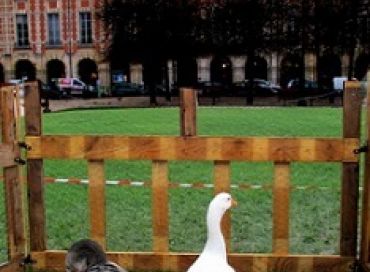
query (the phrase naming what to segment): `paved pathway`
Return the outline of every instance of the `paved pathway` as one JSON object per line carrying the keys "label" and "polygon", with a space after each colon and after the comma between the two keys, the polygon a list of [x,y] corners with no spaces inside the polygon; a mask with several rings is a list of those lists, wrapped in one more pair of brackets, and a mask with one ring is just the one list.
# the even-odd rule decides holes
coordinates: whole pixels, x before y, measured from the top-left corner
{"label": "paved pathway", "polygon": [[[84,99],[77,98],[62,100],[49,100],[49,107],[51,111],[57,111],[66,109],[79,108],[114,107],[154,107],[150,104],[149,97],[104,97],[106,98]],[[283,101],[275,97],[265,98],[255,98],[253,104],[254,105],[247,105],[245,97],[221,97],[214,100],[209,97],[199,97],[199,105],[204,106],[282,106],[296,106],[299,104],[299,100]],[[318,99],[307,102],[308,106],[341,106],[342,102],[340,98],[335,99],[334,103],[330,103],[328,99]],[[157,97],[158,107],[175,106],[179,106],[179,97],[174,97],[168,102],[164,97]]]}

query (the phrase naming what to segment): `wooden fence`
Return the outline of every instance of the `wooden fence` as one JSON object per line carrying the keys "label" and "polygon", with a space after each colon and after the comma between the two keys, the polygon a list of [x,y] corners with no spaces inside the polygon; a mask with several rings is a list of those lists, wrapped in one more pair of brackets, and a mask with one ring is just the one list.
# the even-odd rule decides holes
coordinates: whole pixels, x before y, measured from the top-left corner
{"label": "wooden fence", "polygon": [[[229,261],[238,272],[249,271],[259,272],[266,271],[349,271],[358,265],[357,242],[359,187],[359,155],[354,151],[359,149],[361,100],[359,82],[346,82],[343,109],[343,137],[331,138],[314,138],[236,137],[196,137],[196,92],[190,89],[181,89],[181,136],[93,136],[89,135],[77,136],[42,135],[40,99],[36,84],[26,85],[25,113],[26,133],[25,142],[31,148],[27,153],[27,179],[29,235],[29,249],[36,268],[64,270],[65,251],[46,250],[45,211],[43,188],[43,159],[83,159],[88,161],[90,226],[91,238],[97,241],[106,249],[106,224],[104,164],[106,159],[139,160],[150,160],[152,164],[152,209],[153,247],[151,252],[108,252],[109,258],[130,270],[160,270],[185,271],[197,257],[197,253],[169,252],[168,171],[168,162],[174,160],[212,161],[214,165],[214,184],[215,192],[230,190],[230,161],[269,161],[274,163],[272,253],[261,254],[241,253],[229,253]],[[342,179],[340,237],[340,255],[293,255],[289,252],[290,166],[291,162],[342,162]],[[368,224],[369,189],[367,183],[364,186],[363,240],[361,246],[361,262],[369,263],[368,250],[370,242]],[[230,245],[230,219],[227,214],[222,226],[227,245]],[[370,159],[366,158],[366,165],[370,165]],[[370,181],[368,172],[365,179]],[[369,104],[367,108],[369,114]]]}
{"label": "wooden fence", "polygon": [[6,215],[7,236],[8,254],[9,262],[0,266],[0,271],[10,272],[18,270],[25,254],[25,243],[24,218],[22,202],[22,186],[20,176],[20,169],[17,162],[20,158],[20,149],[17,143],[18,138],[19,126],[17,121],[19,105],[19,88],[13,86],[3,87],[0,91],[0,116],[1,124],[0,124],[2,135],[0,145],[0,167],[3,167]]}

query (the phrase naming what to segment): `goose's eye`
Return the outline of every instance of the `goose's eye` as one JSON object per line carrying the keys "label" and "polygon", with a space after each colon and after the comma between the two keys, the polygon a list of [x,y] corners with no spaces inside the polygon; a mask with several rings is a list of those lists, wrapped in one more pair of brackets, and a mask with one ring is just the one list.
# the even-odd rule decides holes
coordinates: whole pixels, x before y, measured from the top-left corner
{"label": "goose's eye", "polygon": [[228,197],[227,200],[230,201],[231,199],[231,197]]}

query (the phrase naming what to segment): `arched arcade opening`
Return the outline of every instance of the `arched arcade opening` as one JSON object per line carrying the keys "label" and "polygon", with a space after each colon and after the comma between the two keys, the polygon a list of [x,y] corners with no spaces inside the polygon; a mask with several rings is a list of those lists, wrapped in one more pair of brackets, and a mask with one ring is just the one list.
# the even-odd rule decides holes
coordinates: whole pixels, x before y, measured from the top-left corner
{"label": "arched arcade opening", "polygon": [[197,63],[195,58],[189,57],[182,57],[184,58],[179,58],[177,61],[177,85],[180,86],[195,86],[198,80],[197,67]]}
{"label": "arched arcade opening", "polygon": [[300,59],[298,55],[288,55],[282,59],[280,67],[281,67],[280,81],[280,85],[282,86],[286,86],[290,80],[299,78],[301,69]]}
{"label": "arched arcade opening", "polygon": [[65,72],[65,66],[63,62],[61,60],[57,59],[52,59],[47,62],[46,68],[47,78],[46,77],[47,82],[49,82],[54,78],[61,78],[65,77],[66,73]]}
{"label": "arched arcade opening", "polygon": [[317,67],[317,77],[319,86],[324,89],[332,89],[332,85],[333,79],[334,77],[341,76],[342,72],[341,65],[341,61],[339,57],[339,56],[332,54],[322,55],[318,60]]}
{"label": "arched arcade opening", "polygon": [[211,64],[211,81],[213,82],[217,82],[222,84],[229,85],[232,83],[232,65],[230,59],[227,57],[223,57],[217,56],[212,59]]}
{"label": "arched arcade opening", "polygon": [[32,81],[36,80],[36,69],[33,63],[30,61],[26,59],[20,59],[22,60],[18,60],[15,65],[15,78],[18,79],[22,79],[26,78],[26,80],[28,80]]}
{"label": "arched arcade opening", "polygon": [[253,77],[251,78],[256,78],[263,79],[267,80],[267,61],[263,58],[257,56],[247,60],[245,68],[245,78],[247,79]]}
{"label": "arched arcade opening", "polygon": [[85,59],[80,60],[78,64],[78,74],[80,79],[88,85],[96,85],[96,81],[98,80],[98,70],[96,62],[94,60],[87,58],[83,58]]}

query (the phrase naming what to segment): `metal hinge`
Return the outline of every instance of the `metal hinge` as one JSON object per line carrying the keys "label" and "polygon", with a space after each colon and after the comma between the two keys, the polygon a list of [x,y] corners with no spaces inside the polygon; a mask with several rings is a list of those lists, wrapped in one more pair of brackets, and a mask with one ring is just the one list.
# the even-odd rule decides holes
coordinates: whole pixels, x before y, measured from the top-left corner
{"label": "metal hinge", "polygon": [[18,142],[18,146],[21,148],[23,148],[27,150],[27,151],[31,150],[31,146],[24,142]]}
{"label": "metal hinge", "polygon": [[30,254],[29,253],[26,257],[21,260],[20,265],[21,266],[25,266],[23,267],[27,266],[32,265],[36,263],[36,261],[32,259]]}
{"label": "metal hinge", "polygon": [[353,150],[354,154],[364,153],[368,152],[368,145],[364,145],[356,149]]}
{"label": "metal hinge", "polygon": [[14,158],[14,162],[21,165],[25,165],[26,163],[26,161],[19,157],[15,157],[17,158]]}
{"label": "metal hinge", "polygon": [[[28,151],[31,150],[31,146],[30,146],[24,142],[18,142],[17,144],[19,148],[23,148]],[[14,162],[18,163],[16,164],[24,165],[26,164],[26,160],[25,160],[18,156],[19,157],[15,157]]]}

